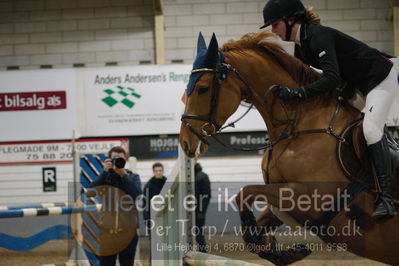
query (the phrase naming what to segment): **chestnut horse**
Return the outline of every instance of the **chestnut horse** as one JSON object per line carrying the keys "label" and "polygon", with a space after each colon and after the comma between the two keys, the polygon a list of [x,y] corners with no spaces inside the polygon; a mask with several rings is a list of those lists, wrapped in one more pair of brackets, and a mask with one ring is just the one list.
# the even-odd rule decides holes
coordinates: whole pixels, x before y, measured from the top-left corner
{"label": "chestnut horse", "polygon": [[[360,112],[340,97],[337,90],[330,91],[324,95],[304,100],[293,100],[283,101],[268,89],[274,84],[296,87],[315,81],[320,78],[320,74],[285,52],[278,43],[269,39],[275,35],[268,32],[263,32],[256,34],[246,34],[240,40],[227,42],[220,50],[214,34],[208,48],[201,34],[198,40],[197,55],[187,89],[186,107],[183,115],[179,142],[188,156],[194,157],[199,150],[201,154],[207,150],[208,141],[237,109],[243,99],[252,102],[262,117],[268,130],[270,144],[261,164],[265,185],[249,185],[244,187],[236,197],[236,201],[239,208],[243,229],[264,229],[260,232],[249,230],[244,233],[243,238],[252,252],[278,265],[285,265],[301,259],[309,254],[311,250],[305,245],[297,245],[290,249],[282,251],[277,248],[275,236],[268,234],[268,226],[277,226],[282,224],[282,211],[296,223],[316,234],[334,250],[346,250],[363,257],[391,264],[399,264],[399,216],[377,223],[371,218],[375,197],[370,188],[359,182],[349,180],[344,173],[337,157],[337,145],[345,140],[340,135],[350,123],[361,117]],[[260,196],[267,199],[268,208],[256,220],[250,207]],[[353,233],[340,233],[349,225],[354,228]],[[274,216],[270,206],[281,211]],[[323,227],[332,229],[333,233],[322,232]],[[273,248],[261,249],[268,244]]]}

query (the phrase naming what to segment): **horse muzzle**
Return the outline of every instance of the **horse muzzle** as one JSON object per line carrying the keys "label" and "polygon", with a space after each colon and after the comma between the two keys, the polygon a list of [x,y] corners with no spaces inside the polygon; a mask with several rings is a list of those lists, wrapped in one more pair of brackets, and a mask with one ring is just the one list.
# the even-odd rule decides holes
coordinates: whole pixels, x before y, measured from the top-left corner
{"label": "horse muzzle", "polygon": [[180,142],[181,147],[182,145],[183,150],[188,157],[192,158],[197,157],[201,154],[206,152],[208,148],[208,144],[205,144],[197,139],[191,142],[187,139],[181,139]]}

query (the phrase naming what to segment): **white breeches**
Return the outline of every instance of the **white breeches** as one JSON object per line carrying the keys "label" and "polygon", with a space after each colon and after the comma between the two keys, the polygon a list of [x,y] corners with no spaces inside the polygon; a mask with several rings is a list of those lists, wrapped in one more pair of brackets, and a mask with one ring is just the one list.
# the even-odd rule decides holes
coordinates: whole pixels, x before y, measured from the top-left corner
{"label": "white breeches", "polygon": [[365,115],[364,117],[363,128],[365,138],[368,145],[376,143],[382,139],[384,127],[391,107],[399,89],[399,77],[398,73],[399,67],[399,62],[395,59],[391,61],[396,61],[389,74],[384,80],[368,93],[363,111]]}

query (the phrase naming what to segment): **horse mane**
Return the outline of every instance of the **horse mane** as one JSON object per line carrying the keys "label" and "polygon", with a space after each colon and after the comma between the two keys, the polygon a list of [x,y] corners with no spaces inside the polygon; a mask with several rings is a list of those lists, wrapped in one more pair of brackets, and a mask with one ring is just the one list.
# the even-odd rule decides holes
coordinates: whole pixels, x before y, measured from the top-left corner
{"label": "horse mane", "polygon": [[287,71],[290,76],[301,86],[311,83],[319,79],[322,76],[318,72],[306,65],[302,61],[286,52],[282,46],[276,41],[276,36],[272,33],[268,31],[263,31],[259,33],[250,33],[243,35],[238,41],[231,40],[224,44],[220,50],[223,52],[242,52],[247,49],[258,50],[262,52],[265,52],[270,56]]}

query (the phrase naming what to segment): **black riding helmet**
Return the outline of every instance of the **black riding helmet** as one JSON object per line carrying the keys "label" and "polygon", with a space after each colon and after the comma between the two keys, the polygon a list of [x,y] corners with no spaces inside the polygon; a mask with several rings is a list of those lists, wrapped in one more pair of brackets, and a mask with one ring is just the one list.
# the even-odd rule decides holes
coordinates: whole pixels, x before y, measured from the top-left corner
{"label": "black riding helmet", "polygon": [[264,25],[260,29],[264,28],[270,25],[275,21],[279,19],[285,20],[289,18],[287,17],[294,16],[298,16],[302,15],[302,16],[306,14],[306,10],[304,6],[300,0],[270,0],[264,5],[263,11]]}
{"label": "black riding helmet", "polygon": [[306,10],[300,0],[269,0],[263,9],[263,17],[265,24],[260,28],[262,29],[268,26],[278,19],[282,19],[284,21],[286,30],[285,33],[285,38],[287,42],[291,35],[293,24],[290,25],[288,22],[288,17],[294,16],[294,22],[301,18],[306,16]]}

